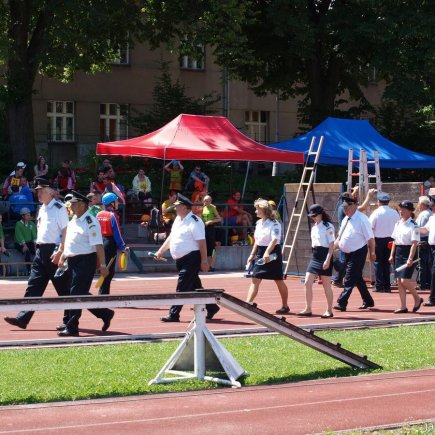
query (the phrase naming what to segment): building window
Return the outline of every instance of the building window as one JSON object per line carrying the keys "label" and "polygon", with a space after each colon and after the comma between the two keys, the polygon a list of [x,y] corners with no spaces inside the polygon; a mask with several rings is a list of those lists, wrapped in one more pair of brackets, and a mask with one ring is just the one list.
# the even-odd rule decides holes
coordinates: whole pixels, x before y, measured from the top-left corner
{"label": "building window", "polygon": [[127,120],[128,110],[128,105],[123,105],[111,103],[102,103],[100,106],[100,140],[104,142],[126,139],[128,136]]}
{"label": "building window", "polygon": [[263,111],[245,111],[245,123],[247,135],[254,140],[261,143],[266,143],[268,140],[268,126],[269,112]]}
{"label": "building window", "polygon": [[48,101],[47,106],[47,123],[48,141],[74,141],[74,102],[70,101]]}
{"label": "building window", "polygon": [[128,65],[130,64],[129,51],[129,44],[127,43],[124,47],[119,49],[118,52],[117,57],[118,58],[113,61],[113,64],[122,65]]}
{"label": "building window", "polygon": [[180,59],[180,68],[182,69],[199,70],[205,70],[205,49],[203,45],[199,46],[199,50],[202,51],[200,55],[195,57],[191,55],[181,56]]}

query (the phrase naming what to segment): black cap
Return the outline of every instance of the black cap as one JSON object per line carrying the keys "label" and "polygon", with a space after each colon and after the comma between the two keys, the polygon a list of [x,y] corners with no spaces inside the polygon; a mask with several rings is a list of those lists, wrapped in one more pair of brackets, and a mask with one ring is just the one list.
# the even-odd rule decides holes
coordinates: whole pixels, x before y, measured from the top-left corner
{"label": "black cap", "polygon": [[357,202],[353,197],[352,195],[344,193],[341,197],[342,203],[344,205],[352,205],[356,203]]}
{"label": "black cap", "polygon": [[35,190],[40,189],[47,187],[51,187],[50,184],[49,180],[44,177],[35,177],[35,181],[36,187],[35,185]]}
{"label": "black cap", "polygon": [[189,207],[192,207],[193,204],[191,200],[190,200],[186,197],[179,193],[177,195],[177,199],[174,203],[174,205],[176,205],[183,204]]}
{"label": "black cap", "polygon": [[84,195],[74,190],[73,190],[67,195],[66,195],[65,199],[68,198],[69,202],[72,203],[80,202],[84,202],[87,204],[89,203],[89,199]]}
{"label": "black cap", "polygon": [[322,214],[324,210],[322,206],[318,204],[312,204],[314,205],[310,206],[308,216],[312,217],[316,215]]}
{"label": "black cap", "polygon": [[414,206],[412,202],[407,200],[405,200],[401,202],[400,201],[399,206],[400,208],[404,208],[410,210],[410,211],[414,211]]}

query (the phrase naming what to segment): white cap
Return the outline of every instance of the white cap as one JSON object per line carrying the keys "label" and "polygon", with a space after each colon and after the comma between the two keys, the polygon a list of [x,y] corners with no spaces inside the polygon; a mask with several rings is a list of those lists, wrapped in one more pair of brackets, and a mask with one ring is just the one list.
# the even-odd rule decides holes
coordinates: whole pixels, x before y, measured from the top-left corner
{"label": "white cap", "polygon": [[16,165],[17,168],[24,168],[22,169],[26,168],[26,164],[23,162],[18,162]]}

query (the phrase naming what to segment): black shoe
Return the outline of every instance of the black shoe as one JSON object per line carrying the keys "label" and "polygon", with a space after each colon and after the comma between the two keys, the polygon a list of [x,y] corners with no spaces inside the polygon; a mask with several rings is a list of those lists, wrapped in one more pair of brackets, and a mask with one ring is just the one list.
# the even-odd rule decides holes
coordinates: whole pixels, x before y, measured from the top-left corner
{"label": "black shoe", "polygon": [[8,323],[14,326],[16,326],[22,329],[26,329],[28,324],[16,318],[12,317],[5,317],[4,320]]}
{"label": "black shoe", "polygon": [[346,307],[341,306],[341,305],[338,304],[333,307],[336,310],[344,312],[346,311]]}
{"label": "black shoe", "polygon": [[408,313],[408,309],[406,308],[402,309],[398,309],[394,311],[394,314],[397,314]]}
{"label": "black shoe", "polygon": [[286,307],[283,306],[283,307],[275,311],[276,314],[286,314],[290,313],[290,308],[288,306]]}
{"label": "black shoe", "polygon": [[341,283],[338,281],[332,281],[332,285],[338,288],[344,288],[344,287],[343,283]]}
{"label": "black shoe", "polygon": [[114,316],[114,311],[112,310],[110,310],[110,313],[108,315],[103,321],[102,331],[106,331],[110,326],[111,321]]}
{"label": "black shoe", "polygon": [[420,297],[420,301],[413,307],[412,312],[414,312],[414,313],[418,311],[420,308],[424,300],[421,298]]}
{"label": "black shoe", "polygon": [[63,324],[61,324],[57,326],[56,329],[58,331],[62,331],[66,329],[67,325]]}
{"label": "black shoe", "polygon": [[163,322],[167,322],[165,323],[172,322],[180,322],[179,317],[173,317],[169,315],[162,317],[159,319]]}
{"label": "black shoe", "polygon": [[60,331],[56,334],[61,337],[67,337],[71,336],[78,337],[79,335],[78,331],[71,331],[67,329],[62,330],[64,331]]}
{"label": "black shoe", "polygon": [[375,306],[374,303],[368,303],[364,302],[360,307],[357,308],[362,309],[366,309],[371,308]]}
{"label": "black shoe", "polygon": [[423,303],[423,306],[431,307],[435,306],[435,303],[434,303],[430,301]]}
{"label": "black shoe", "polygon": [[206,319],[211,320],[215,315],[216,314],[220,311],[220,307],[217,305],[213,305],[215,306],[210,307],[207,312]]}

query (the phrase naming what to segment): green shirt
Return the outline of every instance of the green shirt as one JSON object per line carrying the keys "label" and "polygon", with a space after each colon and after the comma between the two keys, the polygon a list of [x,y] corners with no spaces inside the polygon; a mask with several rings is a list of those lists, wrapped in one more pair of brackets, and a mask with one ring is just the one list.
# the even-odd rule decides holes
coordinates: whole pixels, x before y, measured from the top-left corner
{"label": "green shirt", "polygon": [[204,222],[208,222],[214,220],[217,216],[217,211],[215,206],[211,204],[211,205],[203,207],[202,216],[202,218]]}
{"label": "green shirt", "polygon": [[4,239],[4,233],[3,228],[1,223],[0,226],[0,240],[3,239]]}
{"label": "green shirt", "polygon": [[26,224],[21,220],[16,223],[15,228],[15,232],[14,239],[17,244],[22,245],[26,242],[31,242],[35,241],[37,236],[36,227],[35,223],[32,221],[27,222]]}
{"label": "green shirt", "polygon": [[97,205],[94,205],[88,209],[89,213],[93,216],[96,217],[99,212],[103,210],[102,209],[101,207]]}

